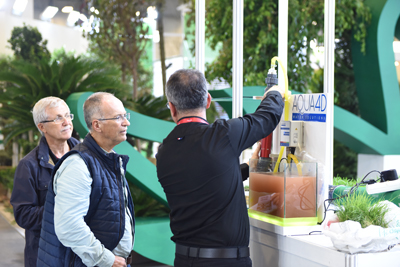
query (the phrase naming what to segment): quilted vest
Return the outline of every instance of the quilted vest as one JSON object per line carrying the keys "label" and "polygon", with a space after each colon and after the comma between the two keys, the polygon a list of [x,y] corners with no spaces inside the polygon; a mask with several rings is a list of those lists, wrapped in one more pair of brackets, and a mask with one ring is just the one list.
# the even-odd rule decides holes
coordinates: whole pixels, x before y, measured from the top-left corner
{"label": "quilted vest", "polygon": [[[96,238],[108,249],[112,251],[120,241],[124,233],[125,225],[124,196],[121,181],[120,162],[118,157],[122,157],[124,171],[130,157],[123,155],[119,155],[115,153],[105,153],[98,145],[89,133],[85,138],[82,144],[77,145],[75,148],[63,156],[54,168],[52,175],[52,180],[50,185],[53,185],[54,180],[54,176],[59,167],[68,156],[77,153],[80,155],[86,164],[93,180],[90,198],[90,204],[88,212],[84,219]],[[49,186],[49,188],[44,209],[41,234],[40,236],[37,266],[85,266],[77,255],[68,247],[64,247],[58,239],[55,233],[54,224],[54,204],[55,194],[52,186]],[[133,203],[128,187],[128,207],[134,219]]]}

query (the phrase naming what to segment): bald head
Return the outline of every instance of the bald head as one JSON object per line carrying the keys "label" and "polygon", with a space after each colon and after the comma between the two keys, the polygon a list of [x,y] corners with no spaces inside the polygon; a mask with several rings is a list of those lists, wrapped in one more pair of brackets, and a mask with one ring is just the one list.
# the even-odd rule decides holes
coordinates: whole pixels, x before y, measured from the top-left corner
{"label": "bald head", "polygon": [[85,102],[83,106],[85,122],[90,131],[92,130],[92,121],[95,119],[103,118],[104,114],[103,115],[102,104],[103,99],[108,98],[114,98],[116,97],[112,94],[105,92],[98,92],[93,94],[85,101]]}

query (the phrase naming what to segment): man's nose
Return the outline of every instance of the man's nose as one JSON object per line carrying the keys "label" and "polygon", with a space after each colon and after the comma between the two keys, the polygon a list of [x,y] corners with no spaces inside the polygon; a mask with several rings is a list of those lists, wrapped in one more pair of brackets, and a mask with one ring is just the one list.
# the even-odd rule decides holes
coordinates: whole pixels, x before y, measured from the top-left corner
{"label": "man's nose", "polygon": [[129,126],[130,125],[130,121],[125,117],[124,116],[123,125]]}

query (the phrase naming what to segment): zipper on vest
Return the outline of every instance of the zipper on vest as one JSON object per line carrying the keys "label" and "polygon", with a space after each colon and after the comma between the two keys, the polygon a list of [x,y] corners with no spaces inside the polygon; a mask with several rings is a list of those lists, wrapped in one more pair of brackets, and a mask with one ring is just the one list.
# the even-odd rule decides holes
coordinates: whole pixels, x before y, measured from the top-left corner
{"label": "zipper on vest", "polygon": [[[121,175],[120,170],[120,166],[117,166],[120,164],[115,164],[117,168],[116,167],[117,173],[118,175],[119,173],[119,177],[117,177],[117,179],[119,195],[118,195],[120,207],[120,222],[118,242],[121,240],[122,236],[122,232],[125,232],[123,231],[122,230],[122,222],[123,218],[122,211],[126,212],[125,211],[121,206],[123,202],[122,202],[120,198],[121,194],[121,190],[120,192],[122,186],[120,182],[120,177]],[[123,192],[122,193],[123,195]]]}
{"label": "zipper on vest", "polygon": [[72,254],[72,258],[69,264],[69,267],[73,267],[74,266],[74,262],[76,257],[76,255],[71,249]]}

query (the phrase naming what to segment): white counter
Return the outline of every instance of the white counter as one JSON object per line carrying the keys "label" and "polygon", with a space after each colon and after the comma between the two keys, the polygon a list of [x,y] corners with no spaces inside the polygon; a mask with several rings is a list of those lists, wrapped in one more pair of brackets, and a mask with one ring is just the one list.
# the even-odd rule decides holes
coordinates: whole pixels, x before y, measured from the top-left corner
{"label": "white counter", "polygon": [[[309,232],[321,230],[319,226],[315,227],[283,227],[277,226],[251,218],[250,219],[250,255],[253,262],[253,267],[298,267],[302,266],[307,267],[327,266],[338,267],[383,267],[400,266],[400,246],[398,245],[388,251],[377,253],[370,253],[350,254],[338,251],[333,247],[331,239],[319,233],[308,234]],[[297,236],[296,232],[300,233]]]}

